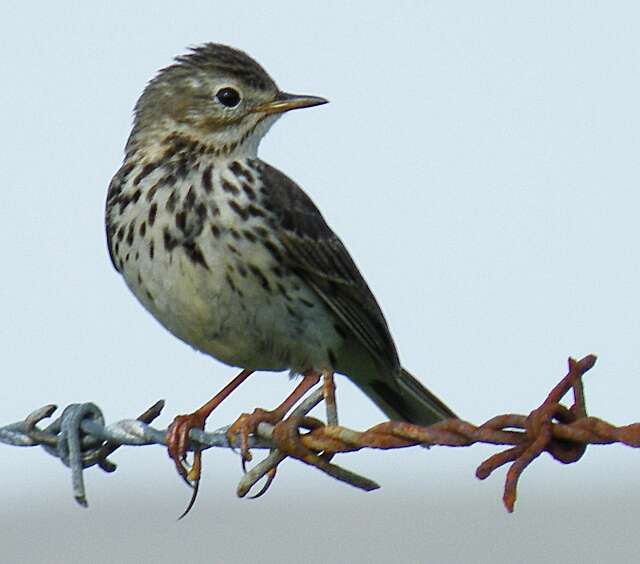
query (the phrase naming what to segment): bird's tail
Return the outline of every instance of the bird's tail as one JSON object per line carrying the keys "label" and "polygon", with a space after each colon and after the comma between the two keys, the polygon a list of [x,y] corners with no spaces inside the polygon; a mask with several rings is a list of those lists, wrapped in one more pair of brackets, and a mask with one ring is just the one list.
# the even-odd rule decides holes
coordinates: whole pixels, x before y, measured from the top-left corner
{"label": "bird's tail", "polygon": [[376,378],[356,382],[370,398],[391,420],[397,420],[425,426],[447,419],[456,417],[453,411],[449,408],[406,370],[402,369],[392,377]]}

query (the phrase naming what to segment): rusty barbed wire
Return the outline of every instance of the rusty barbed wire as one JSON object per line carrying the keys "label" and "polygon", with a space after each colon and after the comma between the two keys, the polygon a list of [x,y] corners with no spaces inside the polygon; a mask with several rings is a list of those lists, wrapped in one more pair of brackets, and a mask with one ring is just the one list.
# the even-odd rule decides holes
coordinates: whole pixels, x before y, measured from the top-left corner
{"label": "rusty barbed wire", "polygon": [[[419,445],[465,447],[478,443],[510,446],[505,450],[493,455],[479,465],[475,476],[484,480],[501,466],[510,463],[505,482],[503,501],[508,511],[513,511],[520,477],[528,465],[545,452],[564,464],[575,463],[583,456],[589,444],[600,445],[618,443],[637,448],[640,444],[640,422],[619,427],[587,414],[582,381],[584,374],[594,366],[597,357],[589,355],[579,360],[569,359],[569,372],[553,389],[542,404],[528,415],[509,414],[499,415],[478,426],[459,419],[448,420],[426,427],[392,421],[381,423],[365,431],[356,431],[337,425],[328,425],[307,415],[323,398],[322,390],[315,390],[284,420],[274,425],[261,423],[249,442],[250,449],[270,449],[270,454],[245,472],[237,487],[237,495],[244,498],[262,478],[267,478],[266,484],[255,497],[263,494],[274,479],[278,465],[287,458],[294,458],[314,467],[343,482],[367,491],[379,488],[378,484],[330,462],[336,454],[353,452],[367,448],[388,450]],[[74,497],[82,505],[87,505],[82,470],[95,465],[109,473],[117,468],[108,458],[120,446],[164,445],[166,431],[155,429],[149,425],[161,412],[165,402],[159,401],[134,420],[125,420],[106,426],[100,409],[92,403],[73,404],[64,409],[60,416],[43,429],[37,425],[54,414],[56,406],[48,405],[33,412],[23,420],[0,428],[0,443],[16,446],[40,446],[71,468]],[[191,449],[236,448],[236,441],[228,438],[226,426],[212,432],[191,430]],[[569,391],[573,391],[573,403],[569,408],[559,403]]]}

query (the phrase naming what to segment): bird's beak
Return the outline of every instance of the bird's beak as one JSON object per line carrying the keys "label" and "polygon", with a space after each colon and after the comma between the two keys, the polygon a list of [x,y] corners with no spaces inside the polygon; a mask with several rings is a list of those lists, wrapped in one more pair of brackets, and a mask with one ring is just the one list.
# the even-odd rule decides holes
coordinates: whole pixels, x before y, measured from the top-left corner
{"label": "bird's beak", "polygon": [[326,99],[316,96],[291,94],[282,92],[272,101],[255,107],[252,111],[266,114],[281,113],[296,109],[306,108],[320,105],[328,103]]}

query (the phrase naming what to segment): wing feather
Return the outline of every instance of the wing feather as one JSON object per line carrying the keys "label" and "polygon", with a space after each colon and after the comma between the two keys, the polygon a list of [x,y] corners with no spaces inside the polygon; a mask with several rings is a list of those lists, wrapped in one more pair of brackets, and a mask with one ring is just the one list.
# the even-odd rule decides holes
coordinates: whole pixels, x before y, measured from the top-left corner
{"label": "wing feather", "polygon": [[275,226],[278,230],[278,237],[285,249],[288,266],[298,274],[336,315],[347,330],[359,340],[381,364],[395,368],[399,367],[398,355],[383,314],[375,298],[345,247],[326,223],[318,209],[300,187],[279,171],[265,163],[261,163],[262,179],[266,189],[267,205],[276,217]]}

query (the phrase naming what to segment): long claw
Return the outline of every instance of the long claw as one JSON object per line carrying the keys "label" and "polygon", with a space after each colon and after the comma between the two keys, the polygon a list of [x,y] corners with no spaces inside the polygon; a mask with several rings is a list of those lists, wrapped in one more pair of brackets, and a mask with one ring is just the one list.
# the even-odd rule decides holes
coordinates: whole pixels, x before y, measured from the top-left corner
{"label": "long claw", "polygon": [[191,510],[195,504],[196,499],[199,491],[200,477],[192,484],[190,484],[193,490],[190,500],[185,510],[178,518],[179,521],[184,518]]}
{"label": "long claw", "polygon": [[267,479],[265,483],[258,493],[249,497],[249,499],[256,499],[260,497],[266,493],[270,487],[276,476],[277,467],[273,467],[266,473]]}

